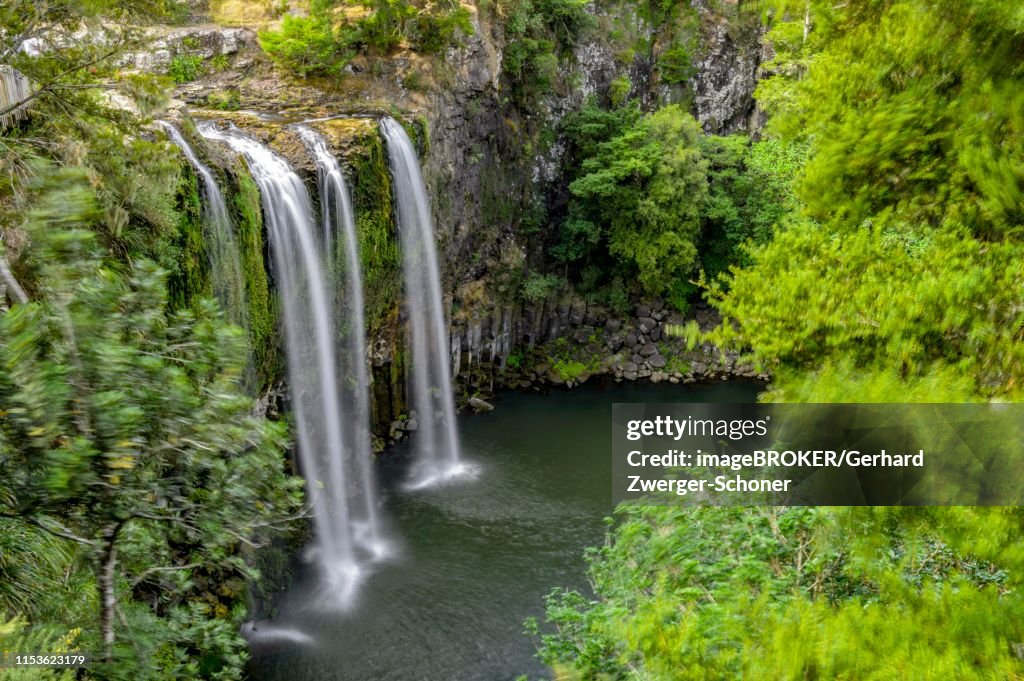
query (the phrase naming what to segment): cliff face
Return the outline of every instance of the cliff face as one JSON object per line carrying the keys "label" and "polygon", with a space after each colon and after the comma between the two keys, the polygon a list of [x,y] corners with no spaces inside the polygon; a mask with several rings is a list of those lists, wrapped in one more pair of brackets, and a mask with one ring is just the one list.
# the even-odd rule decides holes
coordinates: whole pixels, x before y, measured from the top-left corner
{"label": "cliff face", "polygon": [[[655,25],[633,2],[614,0],[590,8],[594,26],[561,62],[561,72],[552,90],[525,104],[512,96],[513,85],[501,66],[506,45],[502,22],[493,11],[474,10],[475,33],[437,59],[401,50],[385,58],[356,57],[341,78],[301,81],[275,68],[260,51],[253,28],[220,28],[205,23],[161,33],[154,49],[133,58],[135,67],[160,71],[190,60],[210,65],[199,78],[181,84],[177,92],[196,116],[227,115],[277,148],[312,182],[311,161],[286,127],[289,122],[320,116],[397,114],[415,133],[433,206],[443,281],[451,311],[452,362],[465,396],[501,385],[534,384],[558,373],[510,371],[509,358],[538,357],[541,369],[555,339],[580,337],[574,346],[605,358],[601,371],[628,379],[662,373],[645,358],[638,364],[617,330],[638,324],[571,297],[526,305],[519,293],[525,273],[544,268],[548,258],[536,234],[545,228],[536,215],[557,213],[566,189],[567,146],[559,134],[559,121],[591,97],[607,102],[612,83],[624,84],[646,109],[669,103],[686,103],[708,133],[756,132],[759,122],[752,95],[764,51],[763,32],[756,18],[742,16],[729,0],[694,0],[683,20]],[[391,257],[365,258],[368,304],[377,431],[385,436],[406,409],[403,389],[401,284],[396,261]],[[373,252],[396,254],[386,157],[372,126],[365,122],[324,128],[352,178],[361,236]],[[692,53],[688,76],[668,79],[660,66],[671,46],[683,39]],[[255,117],[211,112],[210,108],[253,110],[272,116]],[[683,380],[694,373],[673,370],[663,377]]]}
{"label": "cliff face", "polygon": [[[630,92],[649,108],[684,101],[709,134],[758,133],[761,123],[753,97],[760,63],[766,58],[763,29],[756,17],[739,17],[733,4],[694,0],[693,75],[686,83],[661,84],[656,66],[665,30],[647,24],[630,3],[619,3],[594,12],[597,28],[574,49],[557,91],[540,100],[530,112],[507,105],[507,83],[499,70],[504,38],[498,28],[479,16],[477,32],[464,49],[451,52],[446,60],[453,70],[452,87],[431,92],[424,112],[430,132],[430,149],[424,160],[446,264],[446,288],[452,294],[452,361],[466,395],[496,386],[542,382],[558,376],[544,369],[545,344],[567,337],[581,352],[589,344],[580,340],[598,338],[592,353],[607,360],[598,372],[628,378],[658,376],[658,368],[636,358],[612,329],[639,327],[635,318],[619,316],[571,297],[527,305],[516,295],[524,270],[542,267],[548,255],[531,246],[529,209],[539,204],[556,204],[566,189],[564,181],[566,146],[557,133],[560,119],[592,97],[606,100],[613,80],[627,79]],[[734,364],[719,365],[707,350],[688,359],[700,370],[733,372]],[[539,356],[540,372],[509,371],[508,357]],[[685,371],[663,375],[683,380],[694,375]]]}

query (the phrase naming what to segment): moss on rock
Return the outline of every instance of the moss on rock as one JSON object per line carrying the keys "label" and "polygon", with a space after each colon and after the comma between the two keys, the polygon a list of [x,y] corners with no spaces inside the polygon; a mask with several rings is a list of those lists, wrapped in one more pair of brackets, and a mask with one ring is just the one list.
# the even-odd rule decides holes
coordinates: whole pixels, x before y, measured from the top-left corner
{"label": "moss on rock", "polygon": [[353,203],[363,269],[365,308],[368,335],[373,335],[381,331],[397,314],[401,292],[401,272],[393,207],[392,184],[386,149],[375,124],[350,129],[351,134],[345,147],[338,146],[340,158],[347,167],[353,195]]}
{"label": "moss on rock", "polygon": [[276,340],[276,302],[270,293],[270,286],[265,257],[267,251],[264,235],[260,192],[244,163],[239,162],[233,167],[230,205],[236,226],[241,265],[245,286],[250,338],[254,364],[261,383],[265,386],[273,383],[283,375],[283,368]]}
{"label": "moss on rock", "polygon": [[203,212],[198,178],[190,165],[182,159],[182,165],[177,193],[177,232],[172,240],[172,245],[181,253],[177,259],[177,269],[171,272],[169,279],[170,300],[174,308],[189,307],[195,299],[212,295],[212,286],[203,229]]}

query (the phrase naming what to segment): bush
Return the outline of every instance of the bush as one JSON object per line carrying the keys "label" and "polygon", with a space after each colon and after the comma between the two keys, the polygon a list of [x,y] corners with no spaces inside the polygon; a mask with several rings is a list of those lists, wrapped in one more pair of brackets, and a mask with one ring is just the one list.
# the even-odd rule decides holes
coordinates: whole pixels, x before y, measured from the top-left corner
{"label": "bush", "polygon": [[555,275],[542,275],[532,271],[523,282],[522,287],[522,296],[524,301],[531,304],[535,304],[543,301],[547,299],[558,290],[562,282],[561,278]]}
{"label": "bush", "polygon": [[687,279],[695,272],[698,261],[697,243],[700,235],[700,213],[707,191],[707,162],[702,158],[698,143],[701,136],[699,126],[691,116],[674,105],[645,116],[633,107],[605,113],[592,105],[567,123],[581,172],[570,184],[571,199],[567,217],[560,227],[560,242],[553,251],[566,262],[608,263],[605,271],[639,281],[646,294],[667,296],[678,306],[685,307]]}
{"label": "bush", "polygon": [[[702,679],[895,678],[907,675],[922,679],[1016,678],[1024,669],[1006,641],[1019,641],[1024,633],[1017,616],[1021,602],[1005,569],[972,552],[1007,530],[1015,533],[1023,517],[1020,509],[934,509],[696,508],[623,508],[613,541],[589,553],[596,598],[557,589],[547,598],[547,618],[555,630],[542,632],[534,622],[527,622],[527,631],[541,637],[540,657],[548,665],[577,670],[580,679]],[[884,641],[885,656],[873,654]]]}
{"label": "bush", "polygon": [[204,72],[203,61],[202,57],[196,55],[180,54],[173,57],[168,69],[168,76],[177,84],[182,84],[196,80]]}
{"label": "bush", "polygon": [[343,42],[338,41],[328,19],[324,16],[311,15],[307,17],[284,16],[280,30],[276,31],[268,30],[259,32],[260,45],[277,64],[293,71],[302,76],[336,74],[341,70],[353,54]]}
{"label": "bush", "polygon": [[512,86],[513,98],[522,106],[550,91],[559,74],[559,57],[568,54],[584,32],[593,25],[593,17],[585,11],[590,0],[506,0],[501,7],[504,17],[506,45],[502,67]]}
{"label": "bush", "polygon": [[207,97],[206,104],[209,108],[226,111],[237,111],[241,106],[240,92],[236,89],[231,89],[220,92],[210,93]]}
{"label": "bush", "polygon": [[407,0],[363,0],[362,5],[369,13],[355,19],[348,19],[338,8],[338,0],[313,0],[308,17],[285,17],[280,30],[260,31],[260,44],[276,63],[303,76],[338,74],[356,53],[371,51],[386,53],[395,49],[406,40],[412,49],[429,54],[438,53],[457,43],[460,35],[472,35],[473,29],[470,12],[459,4],[444,8],[431,4],[421,8]]}
{"label": "bush", "polygon": [[560,359],[554,363],[553,368],[558,374],[562,380],[567,382],[571,380],[576,380],[588,370],[587,365],[580,361],[568,359]]}

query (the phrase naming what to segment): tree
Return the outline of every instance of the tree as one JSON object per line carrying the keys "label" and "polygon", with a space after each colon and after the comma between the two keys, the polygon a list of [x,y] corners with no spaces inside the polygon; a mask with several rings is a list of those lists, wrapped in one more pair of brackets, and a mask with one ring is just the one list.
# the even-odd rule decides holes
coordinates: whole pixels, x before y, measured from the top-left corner
{"label": "tree", "polygon": [[120,62],[128,51],[144,48],[147,39],[139,25],[165,17],[168,3],[163,1],[120,3],[109,0],[40,2],[17,0],[0,6],[0,67],[12,67],[32,84],[25,97],[0,108],[0,116],[4,110],[26,110],[29,116],[15,125],[0,128],[0,203],[0,220],[9,246],[18,241],[10,231],[18,225],[37,158],[88,169],[101,207],[92,225],[102,234],[104,246],[123,257],[143,250],[167,270],[176,269],[175,256],[167,246],[176,227],[175,195],[179,166],[162,141],[149,142],[140,134],[141,124],[167,101],[167,79],[121,72]]}
{"label": "tree", "polygon": [[[749,265],[710,285],[709,296],[723,313],[724,324],[702,338],[742,352],[774,376],[765,400],[821,402],[949,402],[1019,399],[1024,375],[1024,244],[1020,239],[1024,201],[1021,167],[1022,19],[1019,4],[1010,0],[826,2],[781,1],[775,35],[788,35],[776,74],[758,92],[770,95],[777,116],[769,127],[783,136],[782,143],[809,146],[807,165],[798,172],[795,198],[778,217],[771,241],[749,247]],[[609,543],[591,554],[595,598],[556,591],[548,602],[548,619],[556,628],[542,640],[542,657],[583,679],[1015,678],[1024,674],[1020,584],[1024,581],[1024,513],[1018,508],[625,508]],[[708,141],[704,154],[712,163],[708,219],[741,226],[742,175],[733,142]]]}
{"label": "tree", "polygon": [[909,224],[935,226],[949,222],[962,223],[982,238],[993,239],[1015,234],[1024,219],[1024,171],[1019,161],[1024,150],[1020,111],[1024,108],[1024,69],[1019,58],[1024,20],[1016,3],[999,0],[972,0],[952,5],[932,0],[890,0],[868,3],[813,3],[815,31],[827,37],[812,39],[818,47],[804,79],[788,84],[794,104],[774,125],[789,137],[803,136],[811,141],[811,155],[799,189],[811,217],[852,227],[887,211]]}
{"label": "tree", "polygon": [[[458,2],[424,3],[405,0],[361,0],[357,3],[348,3],[337,0],[315,0],[309,6],[309,17],[284,16],[280,29],[260,30],[259,39],[262,47],[276,63],[303,76],[339,75],[355,54],[373,51],[388,53],[404,43],[415,51],[431,54],[438,53],[459,42],[460,36],[472,35],[473,25],[469,11]],[[359,4],[364,11],[353,16],[346,5]]]}
{"label": "tree", "polygon": [[588,681],[626,680],[681,681],[739,678],[756,680],[862,678],[968,679],[1013,678],[1024,670],[1024,662],[1013,651],[1024,638],[1024,628],[1017,614],[1022,605],[1018,590],[1024,567],[1020,548],[1004,541],[1024,530],[1022,509],[977,510],[864,508],[845,509],[701,507],[650,507],[622,509],[614,543],[592,551],[589,558],[596,599],[556,589],[547,599],[547,617],[556,629],[542,636],[540,657],[570,678]]}
{"label": "tree", "polygon": [[701,130],[694,119],[675,105],[646,116],[634,114],[586,114],[571,125],[578,134],[577,146],[581,159],[579,176],[569,185],[574,198],[564,229],[562,253],[566,259],[577,259],[591,249],[568,246],[582,242],[591,246],[606,242],[607,251],[630,276],[638,279],[648,294],[668,295],[677,307],[685,308],[690,287],[687,280],[695,271],[698,260],[696,243],[700,233],[700,209],[707,192],[707,162],[702,158],[698,142]]}
{"label": "tree", "polygon": [[746,135],[738,134],[727,137],[711,136],[703,138],[700,144],[703,156],[708,162],[708,195],[701,209],[702,230],[699,249],[702,268],[708,280],[714,281],[731,267],[749,264],[747,246],[767,243],[780,223],[788,219],[799,207],[793,191],[794,174],[804,165],[805,146],[801,143],[786,142],[770,137],[753,142]]}
{"label": "tree", "polygon": [[37,170],[48,181],[37,189],[25,228],[32,239],[29,254],[37,292],[32,301],[14,305],[0,320],[0,508],[3,515],[81,546],[93,567],[99,599],[99,629],[106,658],[113,659],[119,604],[148,592],[155,614],[171,614],[189,589],[188,575],[196,572],[250,574],[238,551],[239,545],[255,546],[296,512],[301,482],[283,473],[283,427],[252,416],[252,401],[241,392],[241,330],[226,324],[213,302],[200,303],[195,311],[169,311],[164,273],[150,261],[136,260],[125,277],[103,263],[94,233],[83,228],[96,219],[98,207],[82,172]]}

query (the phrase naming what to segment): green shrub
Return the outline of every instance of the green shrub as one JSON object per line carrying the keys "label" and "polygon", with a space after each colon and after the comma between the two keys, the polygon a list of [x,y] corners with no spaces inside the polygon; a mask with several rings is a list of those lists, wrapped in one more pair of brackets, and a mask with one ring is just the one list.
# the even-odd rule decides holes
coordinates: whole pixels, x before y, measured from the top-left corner
{"label": "green shrub", "polygon": [[277,64],[302,76],[339,74],[354,55],[368,52],[387,53],[397,48],[405,41],[414,50],[429,54],[439,53],[451,46],[459,44],[459,36],[472,34],[473,26],[469,10],[457,3],[446,6],[431,4],[421,7],[408,0],[363,0],[359,3],[369,11],[364,15],[351,20],[339,11],[341,0],[313,0],[308,17],[285,17],[279,30],[264,30],[259,33],[260,44]]}
{"label": "green shrub", "polygon": [[206,102],[206,106],[213,109],[228,111],[237,111],[241,106],[240,92],[236,89],[230,89],[220,92],[210,93],[207,97]]}
{"label": "green shrub", "polygon": [[571,198],[567,218],[561,223],[555,255],[566,262],[602,267],[605,274],[617,273],[624,278],[637,279],[646,293],[665,296],[678,307],[683,308],[690,292],[687,279],[697,270],[700,232],[700,213],[707,191],[707,162],[703,159],[698,144],[701,134],[695,119],[675,105],[644,116],[634,107],[606,112],[592,104],[566,122],[566,130],[572,140],[580,173],[570,183]]}
{"label": "green shrub", "polygon": [[261,46],[276,64],[293,71],[302,76],[337,74],[352,56],[352,52],[344,42],[338,40],[328,18],[322,15],[312,15],[307,17],[284,16],[280,30],[261,30],[258,37]]}
{"label": "green shrub", "polygon": [[203,58],[197,55],[179,54],[173,57],[168,69],[168,76],[177,84],[181,84],[193,81],[204,73]]}
{"label": "green shrub", "polygon": [[524,359],[523,354],[521,350],[515,350],[508,355],[505,363],[507,367],[514,369],[520,368]]}
{"label": "green shrub", "polygon": [[[817,509],[813,508],[624,507],[612,541],[589,554],[596,597],[557,589],[547,597],[547,619],[553,631],[527,621],[527,632],[540,638],[540,658],[550,666],[575,670],[579,679],[750,679],[754,680],[867,678],[964,679],[1017,678],[1024,667],[1006,641],[1021,641],[1020,600],[1008,572],[970,549],[992,550],[989,541],[1008,529],[1014,534],[1022,518],[1020,509]],[[886,655],[873,655],[883,641]],[[1019,562],[1019,551],[1006,557]]]}
{"label": "green shrub", "polygon": [[522,297],[526,303],[535,304],[543,301],[547,299],[558,290],[562,282],[561,278],[555,275],[543,275],[536,272],[531,272],[524,280],[522,286]]}
{"label": "green shrub", "polygon": [[550,91],[557,79],[559,72],[559,57],[568,55],[583,33],[593,25],[593,17],[585,11],[590,0],[504,0],[502,5],[506,43],[502,65],[503,71],[511,83],[513,97],[519,105],[525,105]]}
{"label": "green shrub", "polygon": [[218,54],[209,59],[209,67],[212,71],[217,72],[224,71],[229,67],[230,61],[227,54]]}
{"label": "green shrub", "polygon": [[465,7],[458,5],[449,12],[438,14],[418,13],[409,31],[409,38],[414,47],[419,51],[430,54],[434,54],[442,52],[451,46],[459,44],[459,36],[471,36],[474,31],[471,14]]}
{"label": "green shrub", "polygon": [[687,82],[696,74],[697,70],[692,62],[691,50],[687,46],[675,44],[664,52],[658,59],[657,65],[662,82],[668,84],[679,84]]}
{"label": "green shrub", "polygon": [[558,374],[562,380],[567,382],[571,380],[576,380],[588,370],[587,365],[580,361],[568,359],[559,359],[554,364],[553,368]]}
{"label": "green shrub", "polygon": [[612,81],[609,86],[608,93],[609,100],[613,108],[617,108],[625,104],[628,99],[629,94],[632,88],[632,84],[629,78],[625,76],[620,76]]}

